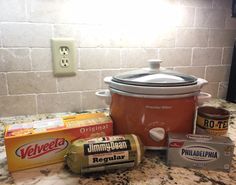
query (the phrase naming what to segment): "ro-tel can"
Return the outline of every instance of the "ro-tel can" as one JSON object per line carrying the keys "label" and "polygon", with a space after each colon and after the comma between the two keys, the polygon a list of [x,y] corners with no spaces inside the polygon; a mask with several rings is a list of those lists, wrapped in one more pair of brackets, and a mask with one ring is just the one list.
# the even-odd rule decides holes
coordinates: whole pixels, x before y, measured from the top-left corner
{"label": "ro-tel can", "polygon": [[196,133],[199,134],[200,134],[221,135],[223,135],[221,136],[227,135],[229,118],[230,114],[229,111],[219,107],[204,106],[198,108],[197,118],[196,125]]}
{"label": "ro-tel can", "polygon": [[125,135],[109,136],[90,139],[83,139],[75,140],[71,145],[65,157],[65,161],[72,172],[81,174],[93,172],[100,171],[115,169],[132,167],[138,165],[142,160],[144,153],[144,149],[143,145],[138,136],[132,134],[130,135]]}

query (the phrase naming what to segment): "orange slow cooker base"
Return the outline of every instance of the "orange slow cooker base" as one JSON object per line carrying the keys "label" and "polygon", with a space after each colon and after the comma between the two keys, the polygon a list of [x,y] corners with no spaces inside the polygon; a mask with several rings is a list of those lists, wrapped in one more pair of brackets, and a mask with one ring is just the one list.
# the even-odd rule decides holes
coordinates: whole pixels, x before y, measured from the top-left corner
{"label": "orange slow cooker base", "polygon": [[[113,92],[112,96],[112,100],[110,108],[111,110],[111,116],[114,122],[114,134],[135,134],[139,136],[146,147],[153,147],[158,148],[167,147],[167,132],[188,133],[193,133],[193,123],[196,106],[196,96],[186,97],[182,98],[166,99],[153,99],[147,98],[131,97],[117,94]],[[157,127],[162,127],[165,131],[165,138],[158,142],[154,141],[149,135],[149,130]]]}

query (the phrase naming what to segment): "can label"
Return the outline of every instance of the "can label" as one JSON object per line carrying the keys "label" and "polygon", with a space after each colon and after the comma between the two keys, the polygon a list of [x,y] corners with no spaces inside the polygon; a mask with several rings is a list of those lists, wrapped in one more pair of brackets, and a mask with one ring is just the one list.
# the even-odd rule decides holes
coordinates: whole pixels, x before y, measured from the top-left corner
{"label": "can label", "polygon": [[197,133],[202,134],[222,135],[225,135],[227,133],[228,127],[228,120],[220,120],[205,118],[198,115],[197,118]]}

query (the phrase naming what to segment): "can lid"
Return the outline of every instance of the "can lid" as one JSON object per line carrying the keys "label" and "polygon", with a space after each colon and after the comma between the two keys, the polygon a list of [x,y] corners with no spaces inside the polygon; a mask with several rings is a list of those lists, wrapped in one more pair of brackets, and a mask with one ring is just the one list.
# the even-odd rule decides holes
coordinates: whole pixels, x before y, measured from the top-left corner
{"label": "can lid", "polygon": [[230,112],[229,111],[225,109],[220,107],[207,106],[203,106],[198,108],[198,115],[205,117],[208,117],[209,118],[221,120],[222,119],[228,119],[230,115]]}

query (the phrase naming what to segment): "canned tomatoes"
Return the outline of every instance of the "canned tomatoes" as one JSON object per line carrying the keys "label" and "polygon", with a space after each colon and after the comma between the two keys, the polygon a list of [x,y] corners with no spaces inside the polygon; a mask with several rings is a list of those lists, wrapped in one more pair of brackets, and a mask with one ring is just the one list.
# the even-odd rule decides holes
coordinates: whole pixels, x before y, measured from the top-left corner
{"label": "canned tomatoes", "polygon": [[198,113],[196,125],[196,133],[199,134],[221,135],[226,135],[228,130],[228,125],[230,113],[226,110],[222,108],[216,107],[207,106],[203,106],[198,108]]}

